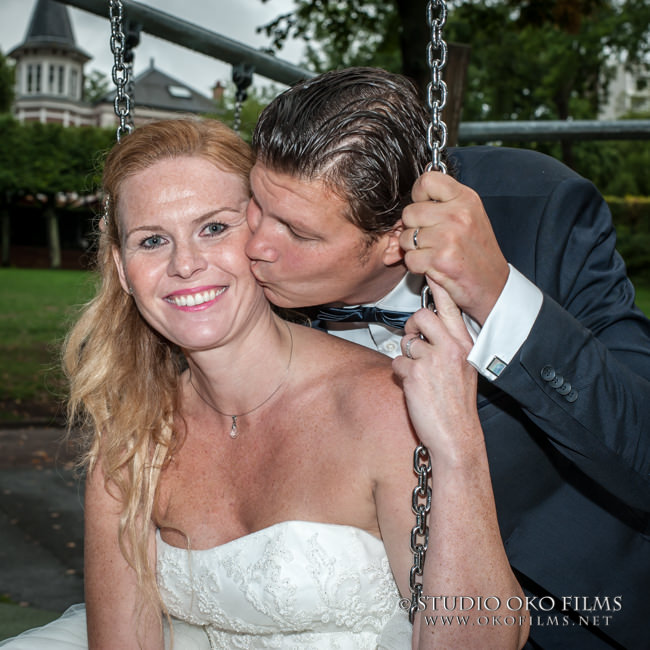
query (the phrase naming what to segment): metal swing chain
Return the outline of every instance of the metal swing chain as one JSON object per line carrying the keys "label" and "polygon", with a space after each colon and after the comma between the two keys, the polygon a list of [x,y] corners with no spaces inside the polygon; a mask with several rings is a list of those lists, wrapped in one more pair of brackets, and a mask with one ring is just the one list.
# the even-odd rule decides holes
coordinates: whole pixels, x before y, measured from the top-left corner
{"label": "metal swing chain", "polygon": [[431,462],[428,450],[425,446],[420,444],[415,449],[413,460],[414,470],[418,476],[418,482],[412,494],[412,509],[415,514],[416,525],[412,528],[410,544],[413,555],[413,563],[409,576],[409,585],[411,592],[411,599],[402,599],[403,606],[408,609],[409,622],[414,622],[416,612],[424,609],[425,604],[422,598],[422,578],[429,538],[429,529],[427,523],[427,518],[431,507],[432,491],[429,482],[431,471]]}
{"label": "metal swing chain", "polygon": [[442,152],[447,143],[447,127],[442,118],[442,113],[447,101],[447,86],[442,77],[442,72],[446,64],[448,52],[447,45],[442,37],[442,30],[445,24],[447,16],[447,8],[445,0],[429,0],[427,7],[427,23],[430,28],[430,41],[427,47],[427,58],[432,77],[427,88],[427,105],[431,113],[431,120],[427,133],[427,144],[431,152],[432,159],[427,167],[427,171],[435,170],[444,173],[448,172],[446,166],[442,159]]}
{"label": "metal swing chain", "polygon": [[133,126],[130,120],[131,100],[129,93],[129,67],[124,60],[126,48],[126,38],[123,30],[124,18],[124,8],[121,0],[109,0],[109,13],[111,25],[111,35],[110,44],[114,59],[114,64],[112,70],[112,78],[117,90],[114,102],[114,109],[119,122],[116,132],[116,137],[118,144],[122,136],[132,132]]}
{"label": "metal swing chain", "polygon": [[241,126],[241,113],[244,102],[246,98],[246,93],[237,91],[236,97],[236,101],[234,109],[233,126],[234,132],[238,135],[240,134]]}
{"label": "metal swing chain", "polygon": [[[442,72],[447,60],[447,46],[442,37],[442,29],[446,20],[447,9],[445,0],[429,0],[427,7],[427,23],[431,30],[430,42],[427,47],[428,64],[431,71],[431,80],[427,88],[427,104],[431,114],[431,120],[427,132],[427,143],[432,159],[425,169],[447,173],[447,168],[442,159],[442,152],[447,142],[447,128],[442,118],[442,109],[446,106],[447,88],[442,78]],[[427,519],[431,509],[432,493],[430,484],[431,460],[427,447],[421,444],[414,449],[413,468],[419,480],[412,494],[412,509],[415,516],[415,525],[412,529],[410,544],[413,555],[413,564],[409,573],[410,601],[406,598],[402,601],[408,609],[409,622],[413,623],[417,612],[423,610],[426,606],[422,598],[422,579],[429,539],[429,530]],[[427,288],[426,284],[422,294],[422,308],[428,308]]]}
{"label": "metal swing chain", "polygon": [[241,128],[241,115],[243,103],[247,98],[247,89],[252,83],[254,68],[251,64],[241,63],[232,67],[232,79],[236,86],[236,101],[234,109],[233,129],[239,136]]}

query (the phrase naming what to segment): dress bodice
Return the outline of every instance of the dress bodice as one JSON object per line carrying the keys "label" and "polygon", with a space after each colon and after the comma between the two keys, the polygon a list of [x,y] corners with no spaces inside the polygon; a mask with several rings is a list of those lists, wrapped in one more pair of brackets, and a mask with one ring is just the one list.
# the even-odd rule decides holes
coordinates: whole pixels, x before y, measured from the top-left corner
{"label": "dress bodice", "polygon": [[410,627],[405,613],[398,609],[399,595],[382,541],[362,530],[351,526],[288,520],[211,549],[190,551],[169,545],[157,535],[157,573],[161,595],[172,616],[204,628],[213,648],[299,648],[360,650],[381,647],[396,649],[410,647]]}

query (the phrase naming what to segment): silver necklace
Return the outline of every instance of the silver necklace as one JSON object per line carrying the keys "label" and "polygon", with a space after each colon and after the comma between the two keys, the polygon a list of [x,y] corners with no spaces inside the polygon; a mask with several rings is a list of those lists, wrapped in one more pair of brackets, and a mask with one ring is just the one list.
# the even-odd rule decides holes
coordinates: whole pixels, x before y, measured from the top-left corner
{"label": "silver necklace", "polygon": [[239,414],[229,414],[220,410],[215,406],[204,396],[201,393],[193,382],[191,368],[190,369],[189,380],[194,390],[203,402],[216,412],[227,417],[231,417],[232,422],[229,436],[233,439],[238,437],[239,432],[237,423],[237,419],[247,415],[255,411],[260,408],[270,400],[280,389],[284,384],[288,376],[292,360],[294,343],[291,329],[286,321],[285,322],[290,338],[290,351],[289,358],[283,378],[277,386],[264,400],[254,407],[249,410]]}

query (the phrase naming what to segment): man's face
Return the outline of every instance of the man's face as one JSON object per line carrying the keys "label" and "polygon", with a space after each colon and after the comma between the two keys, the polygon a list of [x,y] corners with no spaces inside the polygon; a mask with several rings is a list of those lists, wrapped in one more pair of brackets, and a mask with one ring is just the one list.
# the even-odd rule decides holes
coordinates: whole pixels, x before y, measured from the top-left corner
{"label": "man's face", "polygon": [[398,280],[392,280],[396,272],[387,269],[386,264],[394,261],[387,257],[387,246],[393,236],[389,233],[370,243],[363,231],[351,223],[345,216],[347,204],[319,180],[304,180],[272,170],[258,162],[252,169],[251,176],[252,197],[248,207],[247,218],[252,234],[245,251],[251,260],[251,270],[270,301],[278,306],[291,308],[338,302],[346,304],[357,304],[379,300]]}

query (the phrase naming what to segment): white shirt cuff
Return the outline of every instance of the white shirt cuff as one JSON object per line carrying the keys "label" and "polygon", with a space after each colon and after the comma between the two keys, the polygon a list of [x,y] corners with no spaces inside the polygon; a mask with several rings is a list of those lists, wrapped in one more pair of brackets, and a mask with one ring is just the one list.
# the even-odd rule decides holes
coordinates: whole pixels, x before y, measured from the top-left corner
{"label": "white shirt cuff", "polygon": [[480,331],[477,324],[466,317],[466,323],[474,341],[474,345],[467,359],[483,376],[493,381],[507,366],[528,337],[542,305],[543,295],[540,289],[513,267],[509,264],[510,271],[507,281],[496,303]]}

